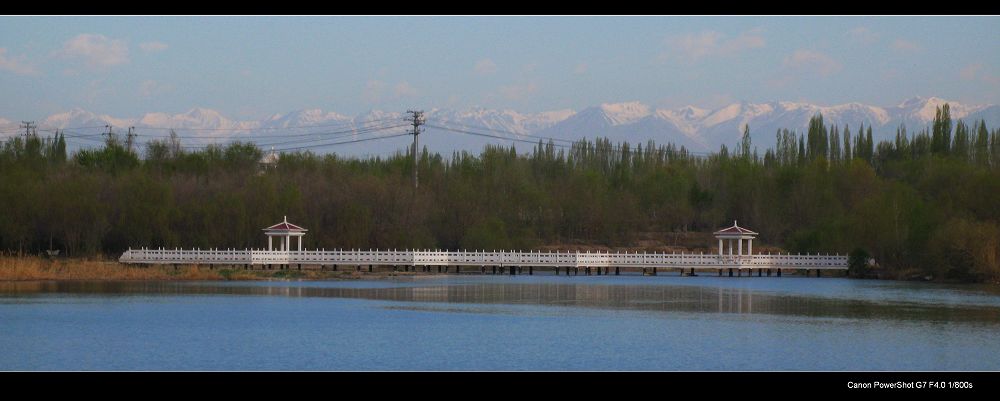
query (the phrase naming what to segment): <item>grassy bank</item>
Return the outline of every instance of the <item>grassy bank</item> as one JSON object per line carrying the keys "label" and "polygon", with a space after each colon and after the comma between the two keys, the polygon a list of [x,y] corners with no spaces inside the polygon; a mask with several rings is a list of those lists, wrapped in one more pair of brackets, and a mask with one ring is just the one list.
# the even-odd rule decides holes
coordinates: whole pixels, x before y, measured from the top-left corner
{"label": "grassy bank", "polygon": [[240,268],[200,265],[180,265],[175,268],[171,265],[131,266],[107,260],[71,259],[52,260],[36,257],[0,257],[0,281],[61,280],[281,280],[285,279],[298,280],[315,280],[352,279],[412,275],[420,273],[394,272],[379,272],[373,273],[349,271],[335,271],[306,269],[302,270],[244,270]]}

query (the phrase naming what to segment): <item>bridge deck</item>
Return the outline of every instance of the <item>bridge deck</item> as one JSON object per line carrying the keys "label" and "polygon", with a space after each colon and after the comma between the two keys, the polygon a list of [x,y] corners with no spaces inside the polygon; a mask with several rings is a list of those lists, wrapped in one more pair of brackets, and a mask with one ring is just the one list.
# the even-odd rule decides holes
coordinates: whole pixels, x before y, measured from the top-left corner
{"label": "bridge deck", "polygon": [[451,251],[328,250],[298,251],[236,250],[199,250],[129,249],[119,259],[120,263],[139,264],[205,264],[290,265],[294,264],[315,265],[382,265],[405,266],[469,266],[602,267],[672,268],[719,269],[723,268],[748,269],[814,269],[847,270],[847,256],[841,255],[760,254],[737,256],[710,254],[666,253],[525,252],[517,251],[483,252]]}

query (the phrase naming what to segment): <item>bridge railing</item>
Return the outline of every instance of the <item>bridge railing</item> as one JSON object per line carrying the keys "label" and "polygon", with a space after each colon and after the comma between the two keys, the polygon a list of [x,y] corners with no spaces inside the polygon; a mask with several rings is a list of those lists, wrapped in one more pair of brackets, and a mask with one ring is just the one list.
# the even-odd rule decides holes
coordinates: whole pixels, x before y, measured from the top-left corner
{"label": "bridge railing", "polygon": [[847,255],[811,255],[765,254],[734,256],[729,255],[677,253],[641,253],[498,251],[485,252],[473,251],[349,250],[326,250],[274,251],[250,249],[207,250],[161,249],[128,249],[119,260],[124,263],[167,264],[321,264],[328,265],[337,264],[475,266],[500,265],[569,267],[612,267],[711,268],[791,268],[814,269],[847,269]]}

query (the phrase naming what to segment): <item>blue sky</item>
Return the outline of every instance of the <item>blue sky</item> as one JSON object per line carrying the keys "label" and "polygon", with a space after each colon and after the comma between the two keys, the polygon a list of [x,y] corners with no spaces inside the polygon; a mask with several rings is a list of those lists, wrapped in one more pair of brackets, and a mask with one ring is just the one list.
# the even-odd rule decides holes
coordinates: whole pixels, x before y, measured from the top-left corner
{"label": "blue sky", "polygon": [[1000,103],[1000,17],[281,17],[0,17],[0,116],[12,119],[36,119],[75,107],[120,117],[138,116],[146,112],[182,113],[196,106],[216,109],[231,117],[249,119],[306,108],[319,108],[352,115],[372,109],[402,111],[408,108],[508,108],[523,112],[584,108],[604,102],[640,101],[658,107],[678,107],[690,104],[710,108],[737,101],[793,100],[829,105],[855,101],[888,107],[913,96],[935,96],[966,103]]}

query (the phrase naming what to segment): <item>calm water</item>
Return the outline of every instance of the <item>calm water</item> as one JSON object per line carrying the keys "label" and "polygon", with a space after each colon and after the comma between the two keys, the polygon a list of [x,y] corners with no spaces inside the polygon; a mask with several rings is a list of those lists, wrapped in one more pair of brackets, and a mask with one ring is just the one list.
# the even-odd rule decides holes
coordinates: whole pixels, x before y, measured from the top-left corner
{"label": "calm water", "polygon": [[1000,292],[993,288],[801,277],[759,278],[596,276],[535,276],[445,276],[375,281],[279,282],[0,283],[0,370],[1000,370]]}

